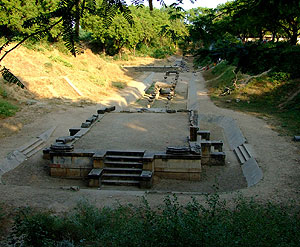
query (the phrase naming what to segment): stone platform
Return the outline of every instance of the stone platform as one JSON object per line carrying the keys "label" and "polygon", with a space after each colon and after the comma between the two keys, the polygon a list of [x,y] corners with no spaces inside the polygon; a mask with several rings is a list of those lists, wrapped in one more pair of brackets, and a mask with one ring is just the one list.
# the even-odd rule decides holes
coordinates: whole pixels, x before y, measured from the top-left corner
{"label": "stone platform", "polygon": [[153,152],[154,151],[164,151],[167,146],[188,146],[187,138],[189,135],[189,113],[109,113],[93,126],[89,132],[74,144],[75,149],[86,149],[107,150],[111,149],[124,150],[145,150]]}

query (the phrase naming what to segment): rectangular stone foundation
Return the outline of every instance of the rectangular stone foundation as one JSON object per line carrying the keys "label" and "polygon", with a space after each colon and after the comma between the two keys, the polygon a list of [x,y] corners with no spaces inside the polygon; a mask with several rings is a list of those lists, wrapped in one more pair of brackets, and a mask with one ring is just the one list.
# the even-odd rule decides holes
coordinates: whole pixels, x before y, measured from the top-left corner
{"label": "rectangular stone foundation", "polygon": [[90,168],[76,168],[52,167],[50,165],[50,175],[54,177],[67,178],[83,178],[87,177],[88,173],[90,172]]}
{"label": "rectangular stone foundation", "polygon": [[195,160],[173,159],[155,159],[154,162],[154,174],[162,178],[187,180],[198,181],[201,179],[201,160]]}

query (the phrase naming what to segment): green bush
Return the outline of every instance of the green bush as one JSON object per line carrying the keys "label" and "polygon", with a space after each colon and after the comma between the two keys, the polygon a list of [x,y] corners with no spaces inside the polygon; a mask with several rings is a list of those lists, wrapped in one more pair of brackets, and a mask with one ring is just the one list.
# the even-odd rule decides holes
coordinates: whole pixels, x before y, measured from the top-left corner
{"label": "green bush", "polygon": [[21,239],[25,246],[62,246],[63,242],[71,246],[200,246],[300,246],[300,222],[297,218],[299,208],[291,208],[279,206],[271,203],[261,204],[241,198],[237,199],[235,209],[230,209],[225,202],[220,200],[218,194],[208,195],[206,204],[201,204],[194,199],[186,205],[180,205],[176,197],[166,197],[162,206],[155,210],[151,209],[146,199],[138,206],[120,206],[114,209],[108,208],[98,209],[91,205],[84,202],[79,204],[69,215],[60,217],[45,213],[34,212],[29,210],[22,211],[15,220],[12,244]]}
{"label": "green bush", "polygon": [[19,109],[18,107],[12,104],[5,100],[0,99],[0,117],[9,117],[15,115],[15,114]]}
{"label": "green bush", "polygon": [[170,48],[171,47],[160,47],[162,48],[158,48],[154,49],[154,50],[151,55],[154,58],[159,59],[163,59],[167,57],[169,55],[173,55],[175,52],[175,50]]}
{"label": "green bush", "polygon": [[196,64],[201,64],[202,61],[215,61],[219,58],[226,60],[230,64],[237,66],[238,69],[244,73],[253,74],[253,75],[261,73],[270,69],[275,72],[289,74],[291,78],[300,78],[300,72],[299,68],[300,60],[300,46],[292,46],[286,43],[282,43],[280,42],[276,43],[270,42],[268,43],[250,42],[244,44],[238,43],[230,43],[225,46],[216,46],[211,49],[199,49],[195,54],[196,58],[195,60]]}

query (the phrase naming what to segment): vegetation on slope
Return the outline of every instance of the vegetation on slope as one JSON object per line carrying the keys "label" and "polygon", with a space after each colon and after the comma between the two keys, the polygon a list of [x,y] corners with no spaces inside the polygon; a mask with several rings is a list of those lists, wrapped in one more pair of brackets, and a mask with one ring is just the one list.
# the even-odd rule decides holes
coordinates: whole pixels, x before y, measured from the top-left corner
{"label": "vegetation on slope", "polygon": [[[235,87],[233,84],[236,79],[236,76],[234,72],[235,67],[223,61],[210,71],[206,71],[204,74],[205,79],[208,80],[208,86],[210,90],[212,98],[218,105],[248,112],[254,112],[270,118],[275,121],[274,124],[278,129],[288,134],[295,135],[299,133],[300,125],[300,88],[299,79],[290,79],[289,74],[282,72],[270,72],[264,75],[250,79],[247,75],[240,73],[237,74],[237,81]],[[226,87],[231,89],[231,93],[224,96],[221,95]]]}

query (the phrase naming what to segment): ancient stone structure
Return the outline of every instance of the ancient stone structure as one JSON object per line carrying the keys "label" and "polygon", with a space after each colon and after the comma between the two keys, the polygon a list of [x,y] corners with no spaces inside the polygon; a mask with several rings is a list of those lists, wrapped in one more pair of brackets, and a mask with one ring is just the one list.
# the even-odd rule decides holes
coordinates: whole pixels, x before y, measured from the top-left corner
{"label": "ancient stone structure", "polygon": [[[44,157],[51,159],[50,170],[50,176],[69,178],[87,178],[89,182],[89,187],[100,187],[103,185],[134,185],[143,188],[151,188],[154,176],[158,176],[163,178],[167,178],[199,181],[201,178],[202,165],[225,165],[225,154],[222,149],[223,145],[223,141],[214,141],[210,140],[210,132],[205,130],[200,130],[198,122],[198,112],[194,109],[183,109],[177,111],[173,109],[147,108],[143,108],[123,111],[124,113],[141,112],[183,114],[182,112],[188,112],[187,121],[189,124],[189,135],[185,146],[166,146],[164,150],[155,151],[143,150],[118,150],[80,149],[76,148],[76,142],[85,135],[87,135],[92,127],[117,108],[113,106],[100,109],[83,123],[80,128],[69,128],[70,136],[59,137],[54,144],[44,150]],[[182,66],[182,62],[177,61],[176,67],[163,67],[163,71],[166,72],[165,81],[170,74],[176,74],[173,83],[155,82],[154,91],[148,97],[149,103],[153,103],[161,95],[165,95],[168,100],[172,100],[176,95],[175,91],[179,76],[178,68]],[[192,105],[195,109],[195,103],[187,105]]]}

